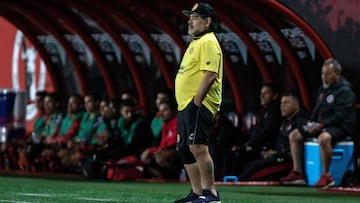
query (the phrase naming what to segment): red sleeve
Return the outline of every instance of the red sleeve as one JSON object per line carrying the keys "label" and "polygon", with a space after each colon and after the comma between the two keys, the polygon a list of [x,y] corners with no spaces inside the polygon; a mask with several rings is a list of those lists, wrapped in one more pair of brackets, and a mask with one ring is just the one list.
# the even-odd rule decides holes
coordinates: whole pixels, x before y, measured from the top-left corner
{"label": "red sleeve", "polygon": [[153,147],[149,148],[149,150],[150,154],[154,154],[158,149],[157,147]]}
{"label": "red sleeve", "polygon": [[164,122],[163,124],[162,131],[162,136],[159,148],[166,148],[171,147],[176,145],[177,137],[177,117],[176,117],[167,122],[168,123]]}
{"label": "red sleeve", "polygon": [[71,126],[68,132],[62,136],[57,139],[58,142],[61,142],[70,140],[74,137],[75,137],[79,130],[80,123],[81,121],[81,117],[75,120],[74,121]]}
{"label": "red sleeve", "polygon": [[60,130],[60,126],[56,126],[56,128],[55,126],[50,136],[48,136],[53,138],[51,139],[56,139]]}

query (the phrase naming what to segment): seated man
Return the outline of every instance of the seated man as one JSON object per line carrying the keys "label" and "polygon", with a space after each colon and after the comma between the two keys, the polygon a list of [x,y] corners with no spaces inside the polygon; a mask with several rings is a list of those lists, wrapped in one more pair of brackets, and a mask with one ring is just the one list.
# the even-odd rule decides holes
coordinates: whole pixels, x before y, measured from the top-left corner
{"label": "seated man", "polygon": [[37,110],[37,114],[35,120],[34,118],[33,133],[31,139],[32,139],[31,142],[39,143],[38,136],[40,135],[44,132],[46,123],[45,117],[46,118],[44,106],[44,100],[47,93],[46,91],[38,91],[37,93],[36,91],[35,103]]}
{"label": "seated man", "polygon": [[120,102],[115,99],[110,101],[109,106],[110,119],[104,119],[104,125],[100,125],[94,137],[99,146],[96,152],[96,156],[98,161],[108,162],[107,161],[113,162],[128,156],[132,156],[138,158],[140,157],[140,153],[150,146],[152,141],[152,136],[150,128],[144,120],[143,117],[135,113],[135,103],[131,100],[124,100]]}
{"label": "seated man", "polygon": [[149,124],[145,120],[142,115],[139,115],[136,111],[136,107],[134,102],[130,100],[122,100],[120,110],[120,116],[117,122],[117,126],[120,131],[121,138],[124,144],[124,148],[127,151],[124,151],[123,157],[131,155],[140,158],[141,153],[151,145],[153,136]]}
{"label": "seated man", "polygon": [[159,112],[163,121],[162,128],[161,133],[162,131],[161,141],[159,145],[155,147],[151,147],[142,152],[141,156],[141,160],[144,166],[145,172],[149,173],[155,177],[160,178],[167,178],[174,179],[179,177],[180,170],[182,167],[180,159],[177,154],[176,150],[177,130],[177,110],[176,103],[170,99],[166,99],[159,102]]}
{"label": "seated man", "polygon": [[260,93],[261,108],[259,112],[256,112],[256,122],[254,126],[249,130],[245,132],[247,140],[240,142],[240,146],[236,146],[231,149],[235,152],[236,160],[235,165],[233,170],[233,174],[237,174],[241,171],[243,166],[248,162],[260,158],[260,153],[264,148],[268,148],[273,146],[277,138],[279,133],[279,129],[281,122],[281,117],[279,101],[279,89],[277,84],[273,82],[267,82],[262,85]]}
{"label": "seated man", "polygon": [[173,98],[173,94],[171,89],[167,88],[165,88],[159,90],[156,95],[156,99],[155,103],[156,107],[156,113],[154,117],[152,119],[150,125],[151,130],[154,137],[154,145],[159,145],[159,144],[161,141],[161,132],[163,121],[163,119],[159,111],[159,106],[161,101],[165,99],[169,99]]}
{"label": "seated man", "polygon": [[333,178],[329,172],[332,156],[332,150],[335,143],[345,138],[345,137],[353,135],[355,131],[356,113],[355,105],[356,101],[355,96],[351,88],[351,84],[341,76],[341,65],[334,59],[326,59],[322,68],[322,79],[323,85],[320,87],[319,92],[311,118],[311,122],[304,126],[296,129],[290,133],[290,138],[291,153],[293,160],[293,170],[288,176],[281,179],[282,184],[292,184],[305,183],[305,176],[303,172],[302,158],[303,154],[303,146],[304,140],[308,137],[317,137],[319,142],[323,172],[315,187],[330,187],[334,185]]}
{"label": "seated man", "polygon": [[[17,149],[19,159],[18,164],[20,171],[29,170],[29,168],[27,168],[33,164],[27,162],[34,160],[35,156],[36,156],[41,152],[42,148],[39,144],[40,141],[39,138],[44,132],[45,130],[46,120],[46,116],[44,106],[44,101],[45,97],[48,93],[45,91],[37,91],[36,94],[34,102],[35,102],[36,110],[36,116],[35,116],[32,130],[31,134],[27,135],[27,139],[25,144]],[[30,169],[34,171],[35,171],[35,167],[31,167]]]}
{"label": "seated man", "polygon": [[99,111],[99,97],[95,94],[87,94],[84,98],[84,104],[86,112],[83,115],[80,123],[79,130],[77,134],[73,139],[73,142],[78,143],[83,143],[87,145],[91,143],[94,143],[93,139],[93,135],[102,121],[101,115]]}
{"label": "seated man", "polygon": [[47,144],[51,144],[52,142],[51,140],[57,136],[59,132],[63,117],[62,108],[61,110],[62,103],[61,96],[56,92],[50,92],[45,96],[44,101],[44,106],[46,117],[46,122],[45,129],[42,134],[41,133],[38,137],[41,143]]}
{"label": "seated man", "polygon": [[266,167],[280,164],[288,162],[291,162],[290,148],[289,143],[289,134],[292,130],[302,126],[308,121],[308,117],[307,113],[300,108],[300,102],[298,97],[290,93],[286,93],[282,95],[280,108],[281,114],[284,118],[284,119],[280,127],[280,132],[277,140],[274,147],[261,153],[261,158],[250,162],[244,167],[239,176],[239,180],[245,180],[249,178],[251,174],[262,168]]}
{"label": "seated man", "polygon": [[82,113],[83,100],[81,95],[75,94],[68,97],[68,102],[66,106],[67,108],[67,112],[63,118],[59,127],[58,133],[54,134],[50,137],[47,138],[47,150],[46,148],[47,155],[51,155],[53,160],[54,164],[61,164],[62,169],[67,168],[67,162],[69,148],[66,145],[68,141],[69,141],[77,134],[79,129],[79,125],[83,112]]}
{"label": "seated man", "polygon": [[[51,171],[55,170],[55,166],[58,166],[57,158],[52,148],[53,146],[53,139],[58,135],[63,118],[63,114],[61,110],[61,96],[56,92],[50,92],[45,96],[44,103],[44,107],[46,115],[46,123],[44,132],[38,136],[40,143],[38,144],[39,150],[36,151],[40,153],[40,155],[33,156],[34,160],[30,160],[31,163],[34,163],[37,170],[47,171]],[[42,169],[38,168],[41,166]]]}
{"label": "seated man", "polygon": [[83,112],[83,99],[81,95],[76,94],[69,97],[67,107],[67,112],[61,123],[58,135],[54,137],[52,141],[61,144],[66,142],[72,140],[73,137],[75,137],[79,130],[79,126],[82,118]]}
{"label": "seated man", "polygon": [[[58,140],[62,142],[66,142],[66,147],[61,148],[63,149],[57,154],[61,160],[62,165],[65,170],[72,169],[77,170],[80,165],[80,159],[79,152],[88,146],[99,122],[98,121],[99,114],[97,110],[98,110],[98,100],[96,95],[92,94],[88,94],[82,99],[79,95],[70,97],[68,107],[68,113],[64,120],[60,131]],[[83,104],[85,106],[86,112],[82,112],[82,108]],[[63,129],[65,133],[61,133]],[[66,123],[66,118],[68,118]]]}
{"label": "seated man", "polygon": [[[107,179],[120,180],[129,180],[138,178],[142,176],[142,172],[140,169],[140,154],[152,144],[152,136],[150,126],[145,122],[143,117],[135,112],[135,103],[131,100],[122,100],[120,106],[119,113],[120,111],[120,116],[117,120],[112,119],[105,130],[102,131],[100,126],[97,134],[95,134],[95,139],[100,146],[96,149],[96,162],[104,164],[103,168],[103,173]],[[110,100],[109,107],[109,112],[113,112],[112,103]]]}
{"label": "seated man", "polygon": [[[84,130],[91,128],[91,130],[87,132],[85,136],[76,137],[82,144],[80,145],[79,156],[79,160],[81,163],[82,171],[85,178],[104,178],[102,172],[103,164],[110,159],[113,161],[121,157],[124,150],[123,143],[120,135],[120,131],[117,125],[117,121],[120,115],[120,99],[115,97],[108,100],[102,100],[100,103],[99,113],[97,113],[97,107],[93,105],[93,108],[86,107],[92,118],[88,117],[84,124]],[[91,99],[87,102],[93,103],[96,102]]]}
{"label": "seated man", "polygon": [[125,150],[124,147],[124,143],[121,136],[121,132],[117,124],[119,117],[120,119],[121,102],[119,98],[114,97],[110,99],[107,106],[108,110],[103,114],[102,119],[100,123],[93,136],[93,141],[95,141],[96,148],[95,153],[97,162],[105,162],[109,160],[113,161],[119,159],[123,154]]}

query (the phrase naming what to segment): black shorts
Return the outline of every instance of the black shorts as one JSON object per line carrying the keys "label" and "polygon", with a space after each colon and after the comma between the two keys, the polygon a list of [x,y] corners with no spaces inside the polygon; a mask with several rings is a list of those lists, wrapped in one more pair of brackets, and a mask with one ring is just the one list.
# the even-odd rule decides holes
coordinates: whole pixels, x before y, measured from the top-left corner
{"label": "black shorts", "polygon": [[316,138],[324,131],[328,132],[331,136],[332,137],[332,141],[331,141],[333,146],[338,142],[344,139],[348,136],[346,132],[341,128],[333,127],[328,127],[330,128],[326,128],[319,132],[311,134],[306,131],[302,128],[300,128],[298,129],[305,139],[310,138]]}
{"label": "black shorts", "polygon": [[210,133],[213,118],[213,114],[203,105],[200,107],[196,106],[192,100],[186,107],[183,111],[178,112],[178,129],[177,148],[179,149],[183,147],[186,147],[192,144],[202,144],[209,145]]}

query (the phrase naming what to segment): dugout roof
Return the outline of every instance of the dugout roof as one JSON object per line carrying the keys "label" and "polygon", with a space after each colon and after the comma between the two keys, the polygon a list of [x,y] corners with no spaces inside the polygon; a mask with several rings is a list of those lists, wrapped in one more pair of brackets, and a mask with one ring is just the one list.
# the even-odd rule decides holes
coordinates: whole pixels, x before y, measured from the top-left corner
{"label": "dugout roof", "polygon": [[[151,107],[156,89],[164,86],[172,88],[178,64],[189,40],[187,33],[187,19],[180,11],[193,7],[194,1],[189,0],[175,1],[153,0],[48,0],[0,0],[0,15],[22,31],[37,49],[45,63],[56,90],[66,95],[77,91],[82,94],[96,90],[102,86],[108,96],[118,95],[124,89],[134,86],[138,93],[140,106],[146,111]],[[225,71],[226,83],[225,97],[232,98],[236,112],[242,113],[253,104],[251,98],[259,97],[250,91],[263,81],[279,80],[287,87],[298,87],[305,107],[310,109],[314,91],[313,84],[320,76],[312,73],[313,68],[320,68],[323,59],[332,57],[332,53],[316,32],[297,14],[277,1],[249,0],[224,0],[222,1],[209,1],[215,9],[220,23],[220,39],[225,55]],[[72,78],[67,75],[72,72]]]}

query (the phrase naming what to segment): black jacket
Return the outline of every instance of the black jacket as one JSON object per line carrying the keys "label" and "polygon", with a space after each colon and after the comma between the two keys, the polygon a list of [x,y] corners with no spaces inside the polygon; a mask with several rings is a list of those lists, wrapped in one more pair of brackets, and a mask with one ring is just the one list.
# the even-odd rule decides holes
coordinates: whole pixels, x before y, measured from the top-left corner
{"label": "black jacket", "polygon": [[278,138],[273,149],[278,152],[281,153],[289,153],[290,151],[289,139],[289,135],[292,130],[300,128],[308,122],[309,118],[309,116],[307,112],[302,109],[300,109],[300,110],[294,117],[289,120],[288,119],[284,119],[280,127],[280,130]]}
{"label": "black jacket", "polygon": [[282,119],[280,109],[280,103],[278,99],[270,104],[268,108],[263,111],[258,118],[259,121],[254,130],[252,130],[248,143],[246,144],[257,150],[261,150],[265,147],[272,147],[276,141],[277,137],[279,133],[279,129]]}
{"label": "black jacket", "polygon": [[328,88],[320,87],[318,96],[311,118],[311,120],[315,121],[321,124],[322,130],[330,127],[338,127],[343,129],[347,134],[351,136],[355,133],[356,113],[356,98],[354,93],[351,88],[351,84],[345,79],[341,77],[341,80]]}

